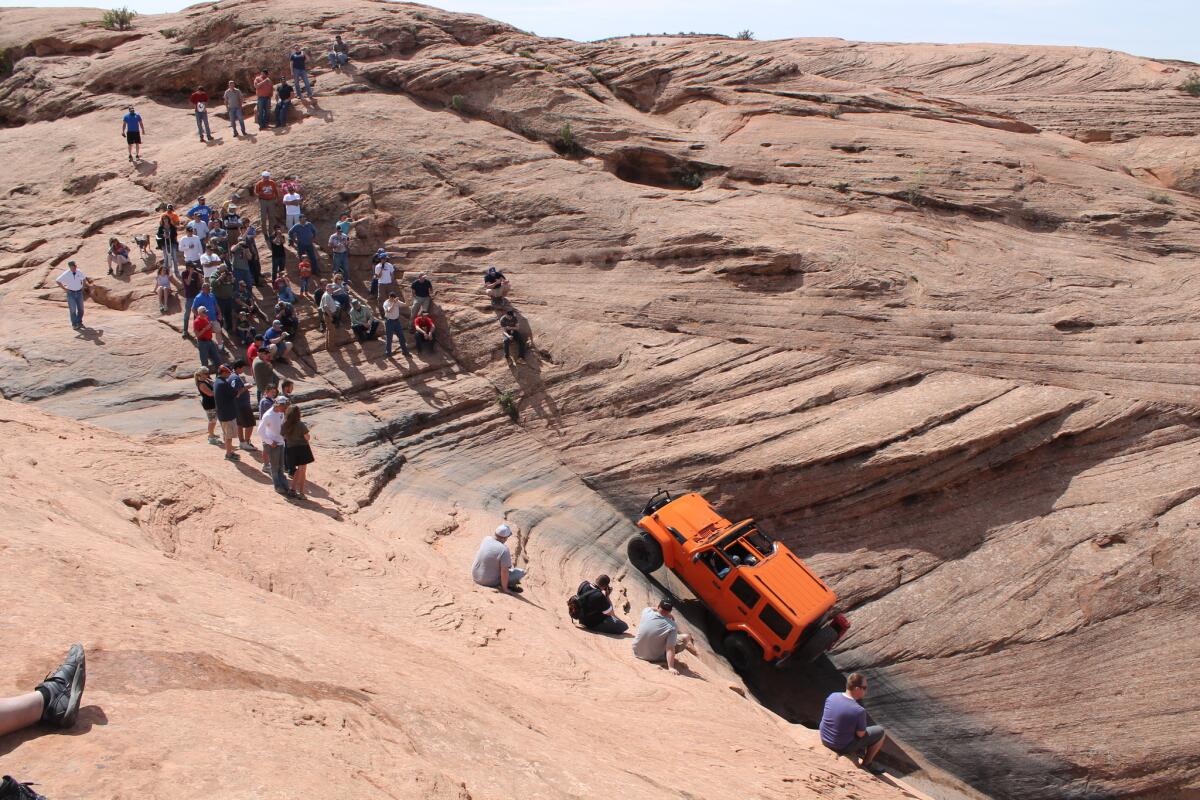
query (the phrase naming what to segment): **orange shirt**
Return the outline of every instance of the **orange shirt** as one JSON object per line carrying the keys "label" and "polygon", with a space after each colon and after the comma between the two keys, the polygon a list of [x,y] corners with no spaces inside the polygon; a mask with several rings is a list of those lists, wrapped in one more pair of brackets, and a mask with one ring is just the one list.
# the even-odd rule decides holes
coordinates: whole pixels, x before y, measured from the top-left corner
{"label": "orange shirt", "polygon": [[260,75],[255,78],[253,83],[256,95],[259,97],[271,97],[274,89],[271,78]]}

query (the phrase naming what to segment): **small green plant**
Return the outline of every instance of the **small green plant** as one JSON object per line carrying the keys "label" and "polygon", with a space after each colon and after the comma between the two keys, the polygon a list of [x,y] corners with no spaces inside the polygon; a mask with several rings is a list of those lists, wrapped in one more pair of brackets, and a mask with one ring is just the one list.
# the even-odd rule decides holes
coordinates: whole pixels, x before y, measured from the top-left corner
{"label": "small green plant", "polygon": [[1160,193],[1152,193],[1147,196],[1148,200],[1154,203],[1162,205],[1174,205],[1174,200],[1168,195]]}
{"label": "small green plant", "polygon": [[850,188],[850,184],[846,182],[842,182],[833,186],[834,190],[840,193],[847,193]]}
{"label": "small green plant", "polygon": [[1192,73],[1177,87],[1182,91],[1190,95],[1200,97],[1200,73]]}
{"label": "small green plant", "polygon": [[451,97],[450,102],[450,107],[455,111],[461,113],[465,106],[465,99],[462,95],[456,94]]}
{"label": "small green plant", "polygon": [[755,39],[754,34],[750,29],[746,29],[737,33],[735,38],[738,40],[749,41]]}
{"label": "small green plant", "polygon": [[175,38],[178,34],[178,29],[174,28],[169,28],[160,30],[160,34],[166,38],[171,39]]}
{"label": "small green plant", "polygon": [[924,198],[922,193],[924,188],[924,179],[925,175],[924,170],[918,170],[914,177],[914,184],[902,194],[905,201],[914,206],[920,206]]}
{"label": "small green plant", "polygon": [[195,48],[191,45],[185,45],[177,51],[181,55],[190,55],[195,52]]}
{"label": "small green plant", "polygon": [[527,49],[522,49],[517,51],[517,55],[523,58],[529,59],[533,59],[534,57],[533,53]]}
{"label": "small green plant", "polygon": [[689,189],[696,189],[702,186],[703,181],[699,174],[695,172],[688,172],[680,176],[680,184]]}
{"label": "small green plant", "polygon": [[842,108],[839,106],[835,106],[829,111],[828,116],[831,118],[836,119],[840,118],[843,112]]}
{"label": "small green plant", "polygon": [[589,66],[587,70],[592,77],[598,81],[602,81],[601,74],[602,76],[601,70],[597,67],[593,66]]}
{"label": "small green plant", "polygon": [[5,48],[0,48],[0,77],[7,76],[12,70],[12,66],[8,60]]}
{"label": "small green plant", "polygon": [[497,398],[497,403],[502,410],[514,421],[518,421],[518,411],[516,399],[511,391],[507,391],[499,394]]}
{"label": "small green plant", "polygon": [[111,30],[125,31],[131,29],[133,25],[133,19],[137,16],[137,12],[131,10],[126,7],[105,11],[101,21],[104,28]]}

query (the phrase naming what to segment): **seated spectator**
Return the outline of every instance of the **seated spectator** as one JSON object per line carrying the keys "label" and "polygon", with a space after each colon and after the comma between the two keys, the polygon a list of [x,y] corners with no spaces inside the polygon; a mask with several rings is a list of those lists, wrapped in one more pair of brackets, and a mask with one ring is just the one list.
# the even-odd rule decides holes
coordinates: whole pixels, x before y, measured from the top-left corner
{"label": "seated spectator", "polygon": [[422,352],[423,348],[427,346],[432,350],[434,345],[435,327],[434,319],[427,313],[420,313],[414,318],[413,323],[415,346],[417,353]]}
{"label": "seated spectator", "polygon": [[282,325],[284,331],[288,336],[293,338],[297,335],[299,328],[299,322],[293,305],[289,303],[280,301],[276,303],[274,316]]}
{"label": "seated spectator", "polygon": [[876,725],[868,725],[867,713],[860,703],[867,691],[867,680],[863,674],[855,672],[848,675],[845,692],[831,694],[827,697],[819,729],[822,743],[837,754],[852,758],[856,755],[862,755],[861,767],[880,775],[882,770],[871,765],[885,743],[885,729]]}
{"label": "seated spectator", "polygon": [[493,266],[488,269],[484,277],[484,282],[485,292],[493,305],[501,305],[508,294],[509,290],[509,283],[503,272]]}
{"label": "seated spectator", "polygon": [[610,634],[622,634],[628,629],[628,624],[617,617],[610,599],[612,589],[610,576],[601,574],[594,582],[584,581],[579,587],[575,596],[579,611],[579,623],[590,630]]}
{"label": "seated spectator", "polygon": [[[254,325],[248,312],[244,311],[239,311],[237,322],[235,329],[235,334],[241,346],[246,347],[254,346],[256,339],[261,339]],[[247,356],[252,359],[254,356]]]}
{"label": "seated spectator", "polygon": [[282,275],[275,280],[274,285],[277,297],[277,300],[294,305],[296,301],[296,295],[293,290],[288,279]]}
{"label": "seated spectator", "polygon": [[350,314],[350,322],[353,331],[360,342],[376,339],[379,321],[373,318],[373,314],[371,308],[356,298],[352,300]]}
{"label": "seated spectator", "polygon": [[502,329],[504,353],[506,359],[510,359],[510,344],[515,341],[518,349],[518,359],[524,361],[526,353],[526,346],[524,337],[519,328],[519,321],[514,309],[509,308],[500,319],[499,323]]}
{"label": "seated spectator", "polygon": [[665,662],[668,668],[677,673],[681,672],[676,663],[676,655],[686,650],[694,655],[698,655],[690,635],[678,632],[678,628],[673,616],[673,602],[664,598],[656,608],[647,608],[643,611],[636,636],[633,642],[633,654],[640,659],[653,662]]}
{"label": "seated spectator", "polygon": [[287,340],[287,336],[283,329],[281,320],[275,319],[263,334],[263,340],[264,346],[270,349],[272,357],[275,363],[286,364],[286,358],[288,354],[294,347],[293,343]]}
{"label": "seated spectator", "polygon": [[129,252],[129,248],[121,243],[115,236],[109,239],[109,247],[107,255],[108,267],[108,274],[119,276],[124,272],[124,268],[130,265]]}
{"label": "seated spectator", "polygon": [[509,525],[502,524],[495,530],[494,535],[484,538],[474,560],[472,567],[472,577],[475,583],[486,587],[497,588],[503,592],[519,593],[523,589],[518,585],[526,574],[525,569],[513,568],[511,555],[506,542],[513,532]]}

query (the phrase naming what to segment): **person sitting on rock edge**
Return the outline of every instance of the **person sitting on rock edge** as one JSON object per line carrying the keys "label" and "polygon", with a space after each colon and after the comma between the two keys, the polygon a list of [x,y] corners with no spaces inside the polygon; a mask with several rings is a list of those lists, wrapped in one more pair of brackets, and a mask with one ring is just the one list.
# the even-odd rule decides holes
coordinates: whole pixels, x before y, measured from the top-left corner
{"label": "person sitting on rock edge", "polygon": [[515,341],[517,345],[517,356],[518,360],[524,361],[526,354],[526,345],[525,340],[519,329],[519,320],[514,309],[510,307],[500,319],[499,323],[502,330],[504,355],[506,360],[511,358],[510,351],[510,344]]}
{"label": "person sitting on rock edge", "polygon": [[351,327],[357,338],[361,342],[375,339],[378,331],[379,321],[373,318],[373,314],[370,307],[356,298],[351,302],[350,319]]}
{"label": "person sitting on rock edge", "polygon": [[847,676],[846,691],[833,693],[827,696],[819,729],[822,743],[829,749],[842,756],[852,757],[857,754],[862,754],[861,767],[875,774],[881,774],[882,770],[872,765],[875,758],[884,745],[886,737],[884,728],[876,725],[868,725],[867,714],[860,702],[867,692],[867,678],[861,673],[855,672]]}
{"label": "person sitting on rock edge", "polygon": [[676,655],[686,650],[694,655],[698,655],[691,636],[686,633],[679,633],[677,624],[673,616],[673,603],[665,597],[656,607],[644,609],[639,624],[637,633],[632,643],[633,653],[639,659],[656,663],[664,662],[669,669],[677,674],[682,672],[676,663]]}
{"label": "person sitting on rock edge", "polygon": [[594,582],[586,581],[580,584],[576,596],[580,611],[579,621],[584,627],[597,632],[609,634],[622,634],[628,629],[628,624],[617,617],[610,599],[612,589],[610,576],[602,574]]}
{"label": "person sitting on rock edge", "polygon": [[427,313],[420,313],[413,320],[414,342],[417,353],[421,353],[427,346],[432,352],[433,348],[435,333],[435,322],[432,316]]}
{"label": "person sitting on rock edge", "polygon": [[476,584],[508,593],[519,593],[523,591],[519,584],[526,574],[526,570],[512,567],[512,558],[506,542],[514,532],[508,524],[500,524],[492,535],[483,539],[473,562],[471,573]]}

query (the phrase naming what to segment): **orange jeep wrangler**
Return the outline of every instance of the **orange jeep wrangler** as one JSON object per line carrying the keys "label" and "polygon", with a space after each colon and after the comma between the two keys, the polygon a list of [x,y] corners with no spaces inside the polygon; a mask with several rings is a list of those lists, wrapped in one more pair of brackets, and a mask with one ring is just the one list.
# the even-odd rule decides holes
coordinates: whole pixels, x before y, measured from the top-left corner
{"label": "orange jeep wrangler", "polygon": [[763,660],[779,666],[794,656],[807,663],[817,658],[842,638],[850,624],[844,615],[835,612],[836,595],[786,546],[767,537],[751,518],[735,524],[724,518],[700,495],[692,492],[675,498],[662,489],[647,502],[638,525],[643,530],[629,542],[627,552],[632,565],[647,575],[666,564],[720,620],[727,631],[721,649],[737,671],[746,673]]}

